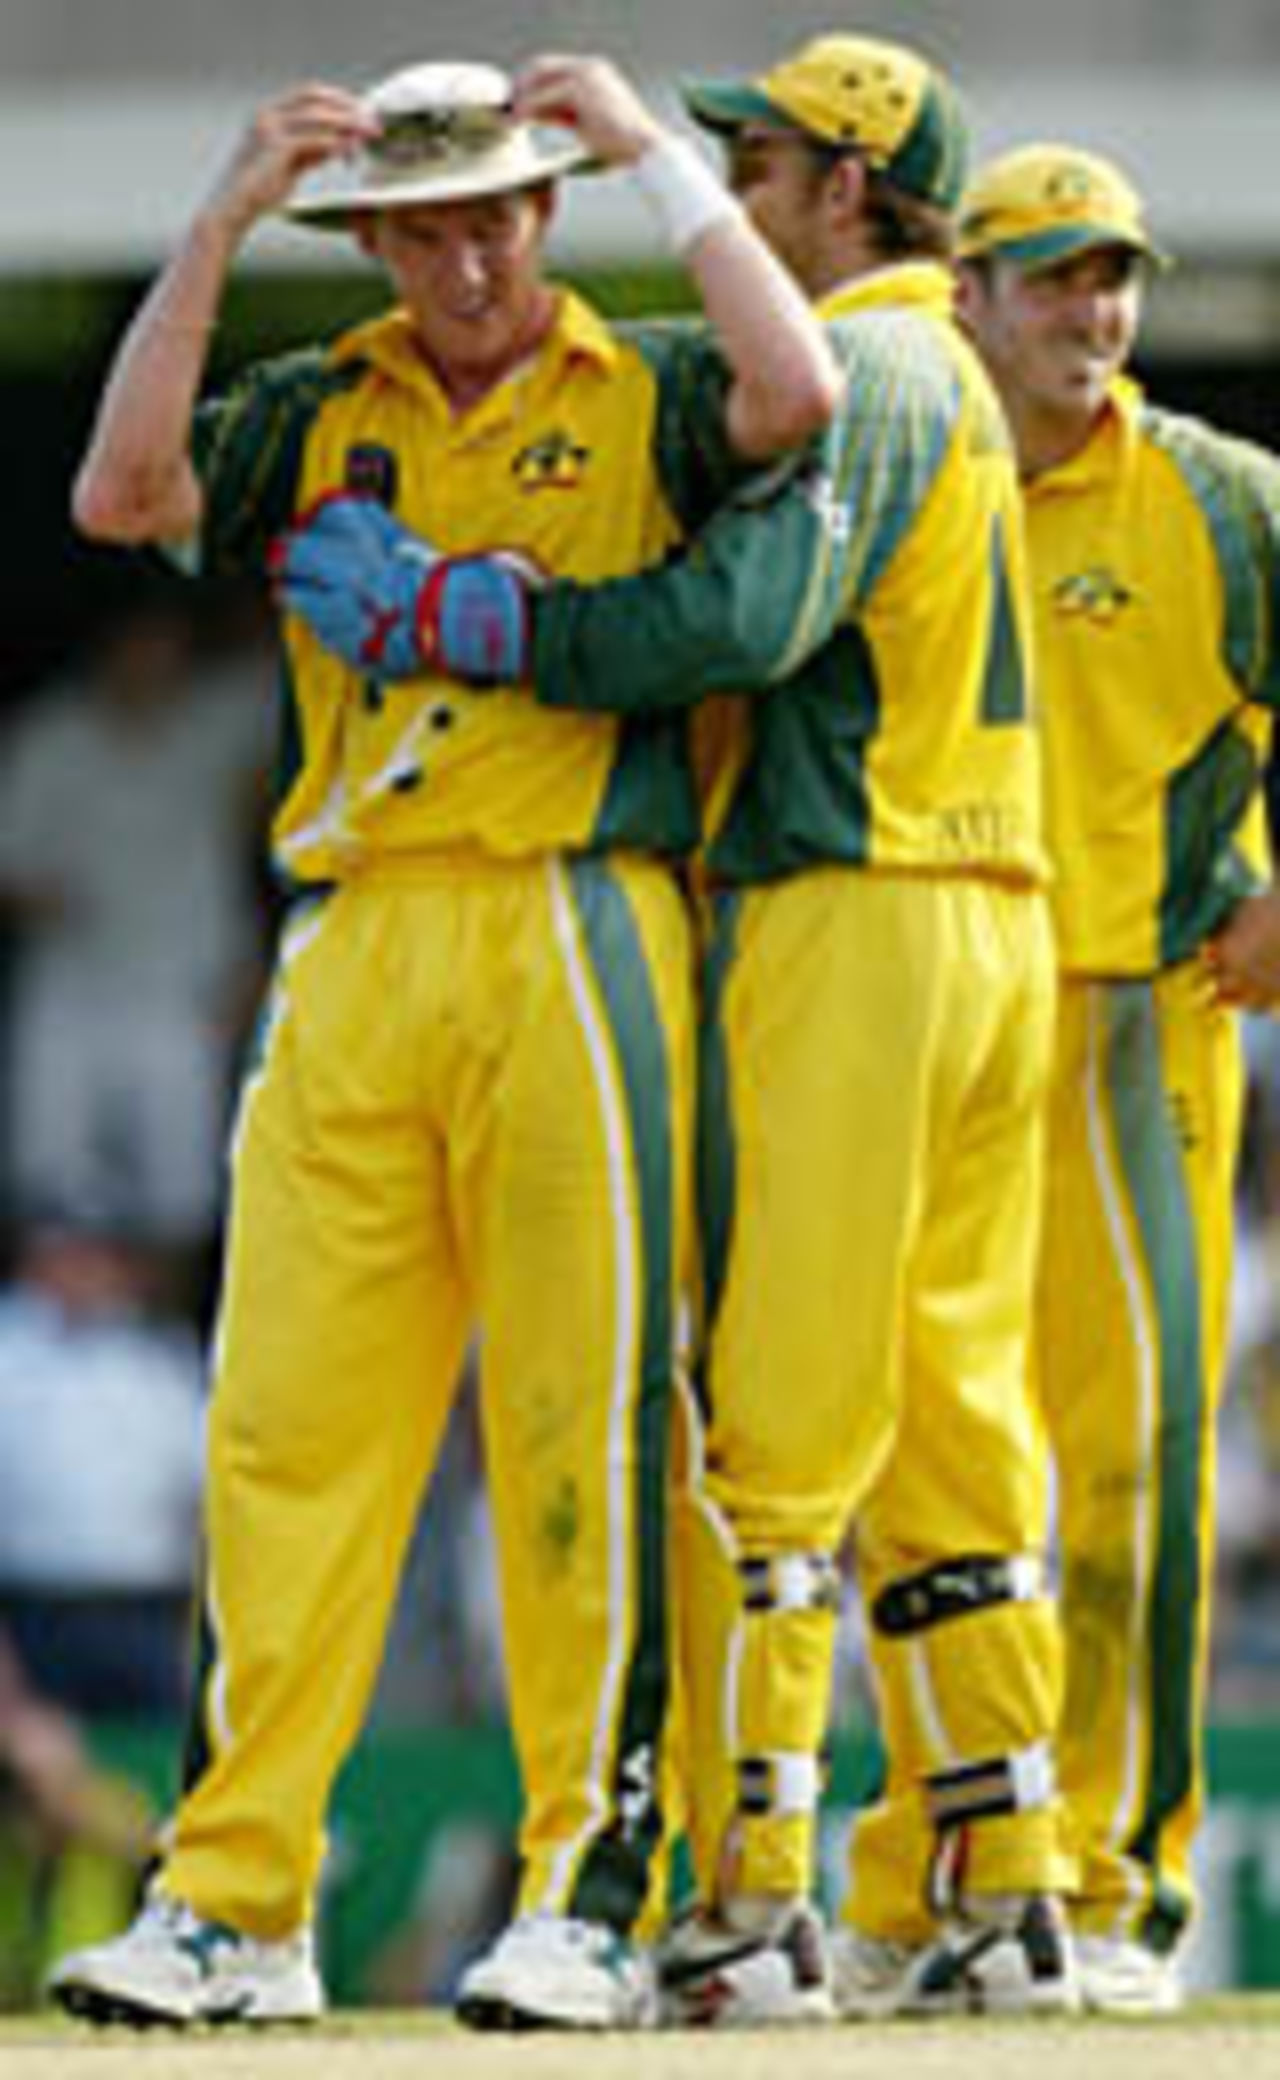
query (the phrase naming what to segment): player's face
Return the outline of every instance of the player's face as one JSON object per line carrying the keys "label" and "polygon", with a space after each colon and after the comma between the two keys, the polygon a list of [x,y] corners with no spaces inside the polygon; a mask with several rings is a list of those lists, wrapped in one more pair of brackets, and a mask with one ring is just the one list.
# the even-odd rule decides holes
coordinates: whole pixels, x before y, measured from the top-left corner
{"label": "player's face", "polygon": [[826,169],[802,136],[749,124],[725,139],[726,180],[745,208],[757,230],[796,279],[812,295],[828,288],[825,244],[817,199]]}
{"label": "player's face", "polygon": [[383,212],[367,227],[362,242],[381,260],[416,328],[425,355],[447,386],[497,378],[531,351],[547,322],[554,295],[542,274],[543,241],[552,206],[551,190],[547,188]]}
{"label": "player's face", "polygon": [[1030,273],[1002,260],[965,272],[962,306],[970,329],[1016,421],[1021,411],[1087,425],[1101,409],[1110,383],[1132,351],[1141,307],[1140,258],[1123,246],[1099,247]]}

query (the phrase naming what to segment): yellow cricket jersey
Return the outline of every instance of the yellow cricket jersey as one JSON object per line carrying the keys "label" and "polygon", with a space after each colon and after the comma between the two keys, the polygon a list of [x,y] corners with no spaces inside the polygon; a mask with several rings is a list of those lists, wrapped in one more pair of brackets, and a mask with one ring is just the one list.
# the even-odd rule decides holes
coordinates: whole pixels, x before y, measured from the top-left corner
{"label": "yellow cricket jersey", "polygon": [[1122,379],[1093,438],[1077,456],[1027,486],[1028,525],[1046,756],[1046,802],[1060,958],[1065,969],[1084,974],[1142,976],[1188,956],[1268,870],[1265,816],[1259,783],[1280,690],[1280,465],[1261,450],[1146,404],[1136,386]]}
{"label": "yellow cricket jersey", "polygon": [[[195,453],[207,494],[203,568],[262,570],[272,537],[321,495],[348,487],[380,496],[406,525],[448,553],[509,547],[552,573],[603,578],[653,562],[674,538],[690,421],[702,419],[714,448],[723,375],[703,338],[685,329],[642,345],[623,339],[576,297],[562,295],[554,329],[535,356],[469,411],[455,416],[416,346],[406,314],[395,311],[349,333],[330,348],[268,364],[199,414]],[[290,740],[273,850],[292,880],[338,880],[369,863],[441,853],[514,857],[552,849],[625,845],[679,852],[696,837],[697,813],[683,729],[662,718],[637,723],[550,713],[519,688],[478,695],[433,675],[382,686],[362,679],[323,648],[300,618],[286,616]]]}
{"label": "yellow cricket jersey", "polygon": [[918,263],[882,270],[843,289],[821,307],[847,376],[842,408],[827,435],[798,462],[741,491],[676,564],[590,592],[559,584],[535,604],[535,675],[542,701],[644,714],[678,707],[713,691],[757,689],[747,714],[748,737],[709,838],[711,872],[738,884],[768,880],[826,862],[909,871],[987,873],[1032,882],[1042,879],[1039,752],[1028,678],[1030,608],[1020,495],[1008,436],[987,377],[953,319],[950,276],[935,263]]}

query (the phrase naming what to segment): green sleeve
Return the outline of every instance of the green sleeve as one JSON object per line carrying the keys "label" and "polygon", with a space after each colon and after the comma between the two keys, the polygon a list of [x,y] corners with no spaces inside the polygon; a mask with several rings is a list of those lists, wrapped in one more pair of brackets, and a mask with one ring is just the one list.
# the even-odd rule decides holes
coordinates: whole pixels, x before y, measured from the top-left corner
{"label": "green sleeve", "polygon": [[1146,407],[1142,421],[1144,433],[1172,460],[1198,507],[1213,544],[1223,595],[1223,662],[1245,697],[1275,710],[1280,709],[1280,460],[1252,443],[1227,436],[1193,418]]}
{"label": "green sleeve", "polygon": [[868,597],[936,477],[955,425],[960,395],[951,365],[913,323],[882,314],[851,321],[834,334],[848,374],[842,409],[823,439],[735,491],[687,550],[657,569],[594,587],[556,584],[534,602],[533,679],[538,699],[550,706],[628,713],[684,707],[715,691],[761,691],[798,669]]}
{"label": "green sleeve", "polygon": [[350,372],[335,373],[322,350],[311,350],[256,366],[223,395],[201,403],[193,427],[192,456],[206,496],[199,562],[206,575],[262,574],[270,543],[294,515],[307,432],[318,406],[339,382],[350,380]]}
{"label": "green sleeve", "polygon": [[1248,511],[1248,524],[1257,597],[1255,634],[1246,682],[1250,698],[1274,711],[1280,711],[1280,459],[1246,442],[1230,443],[1240,472]]}

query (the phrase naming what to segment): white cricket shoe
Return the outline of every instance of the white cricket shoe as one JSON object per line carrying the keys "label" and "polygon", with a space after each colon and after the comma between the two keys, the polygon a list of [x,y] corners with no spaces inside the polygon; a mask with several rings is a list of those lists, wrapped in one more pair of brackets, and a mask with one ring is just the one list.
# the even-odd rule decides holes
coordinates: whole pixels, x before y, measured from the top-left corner
{"label": "white cricket shoe", "polygon": [[657,2021],[656,1983],[651,1958],[607,1925],[541,1913],[522,1916],[504,1931],[492,1948],[465,1972],[459,1987],[455,2008],[460,2021],[474,2029],[518,2031],[545,2028],[592,2030],[625,2030],[652,2027]]}
{"label": "white cricket shoe", "polygon": [[1081,1998],[1065,1914],[1058,1899],[1040,1895],[975,1898],[950,1917],[936,1938],[920,1947],[885,1943],[849,1931],[835,1944],[834,1965],[837,2006],[846,2019],[929,2016],[968,2013],[1019,2015],[1072,2013],[1079,2010]]}
{"label": "white cricket shoe", "polygon": [[1158,1954],[1135,1939],[1077,1933],[1074,1944],[1083,2007],[1090,2011],[1106,2014],[1151,2016],[1177,2013],[1184,2005],[1185,1995],[1174,1956]]}
{"label": "white cricket shoe", "polygon": [[834,1998],[838,2015],[844,2019],[880,2019],[896,2013],[910,1974],[927,1946],[868,1935],[844,1924],[832,1933],[829,1944]]}
{"label": "white cricket shoe", "polygon": [[787,1907],[776,1926],[766,1932],[748,1932],[704,1909],[696,1908],[673,1923],[660,1948],[658,1960],[663,2022],[675,2026],[727,2029],[834,2022],[835,2018],[824,1929],[818,1914],[806,1904]]}
{"label": "white cricket shoe", "polygon": [[324,1996],[309,1928],[277,1942],[255,1939],[218,1922],[204,1920],[182,1903],[154,1893],[130,1928],[116,1938],[69,1955],[52,1970],[47,1989],[56,2003],[73,2015],[97,2023],[186,2025],[199,2022],[300,2023],[314,2021],[324,2010]]}

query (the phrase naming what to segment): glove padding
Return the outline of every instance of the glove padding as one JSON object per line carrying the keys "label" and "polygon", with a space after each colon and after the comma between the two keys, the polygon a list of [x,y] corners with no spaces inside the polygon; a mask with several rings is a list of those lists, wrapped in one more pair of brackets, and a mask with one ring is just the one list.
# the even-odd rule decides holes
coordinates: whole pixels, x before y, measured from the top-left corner
{"label": "glove padding", "polygon": [[272,547],[271,567],[278,598],[305,621],[325,647],[355,669],[378,677],[397,678],[421,673],[423,662],[417,624],[417,605],[424,584],[439,560],[429,546],[416,540],[385,508],[373,499],[341,494],[323,499]]}
{"label": "glove padding", "polygon": [[323,645],[354,669],[380,679],[400,679],[434,669],[476,686],[512,682],[527,673],[530,617],[528,594],[537,579],[532,567],[509,555],[445,558],[428,541],[413,534],[373,499],[341,494],[324,499],[274,546],[272,568],[279,598],[306,622]]}
{"label": "glove padding", "polygon": [[435,669],[477,688],[519,681],[529,676],[531,628],[530,591],[538,583],[537,574],[520,558],[502,552],[481,556],[441,559],[425,583],[419,601],[419,634],[425,660]]}

